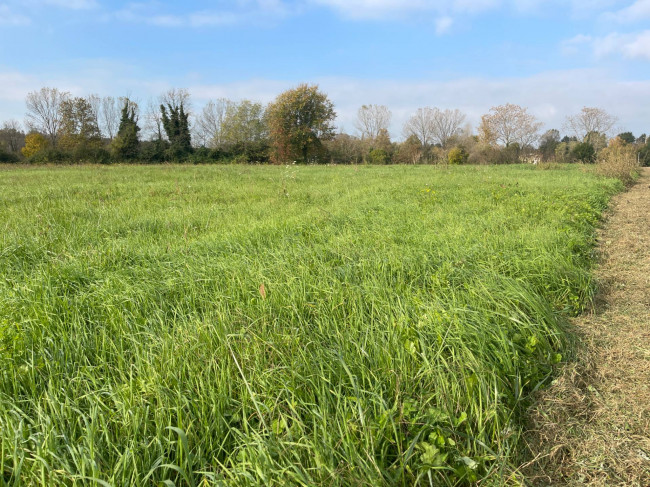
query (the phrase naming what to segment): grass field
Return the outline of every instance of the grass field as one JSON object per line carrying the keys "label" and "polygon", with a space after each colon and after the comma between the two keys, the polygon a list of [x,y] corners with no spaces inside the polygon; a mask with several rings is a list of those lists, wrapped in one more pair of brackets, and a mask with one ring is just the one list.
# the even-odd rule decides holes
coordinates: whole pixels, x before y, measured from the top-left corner
{"label": "grass field", "polygon": [[143,166],[0,169],[0,486],[289,485],[464,485],[483,478],[486,485],[516,482],[514,469],[524,454],[520,439],[526,399],[572,351],[565,316],[579,312],[594,293],[590,273],[595,225],[610,196],[622,186],[573,166],[545,172],[531,167],[358,167]]}

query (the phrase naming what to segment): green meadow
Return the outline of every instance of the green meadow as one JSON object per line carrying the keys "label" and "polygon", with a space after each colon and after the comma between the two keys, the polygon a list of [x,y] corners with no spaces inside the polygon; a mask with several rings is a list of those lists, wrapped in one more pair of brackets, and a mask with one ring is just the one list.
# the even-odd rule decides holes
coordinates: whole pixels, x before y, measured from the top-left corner
{"label": "green meadow", "polygon": [[571,358],[574,346],[567,318],[587,307],[595,289],[591,274],[595,229],[611,195],[623,186],[574,165],[543,171],[532,166],[452,167],[428,166],[108,166],[0,168],[0,486],[412,486],[517,484],[521,479],[515,467],[527,458],[522,433],[531,393],[548,383],[558,365]]}

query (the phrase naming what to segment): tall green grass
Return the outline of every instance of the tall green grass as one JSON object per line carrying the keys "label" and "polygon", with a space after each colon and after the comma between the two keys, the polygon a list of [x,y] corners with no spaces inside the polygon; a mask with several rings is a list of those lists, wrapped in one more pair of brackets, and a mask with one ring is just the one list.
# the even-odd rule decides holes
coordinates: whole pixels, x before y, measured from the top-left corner
{"label": "tall green grass", "polygon": [[621,185],[569,167],[549,172],[525,167],[157,167],[38,168],[0,171],[0,486],[289,485],[463,485],[481,479],[493,484],[516,482],[523,414],[528,395],[543,384],[571,347],[564,317],[579,312],[594,292],[590,272],[594,227],[611,194]]}

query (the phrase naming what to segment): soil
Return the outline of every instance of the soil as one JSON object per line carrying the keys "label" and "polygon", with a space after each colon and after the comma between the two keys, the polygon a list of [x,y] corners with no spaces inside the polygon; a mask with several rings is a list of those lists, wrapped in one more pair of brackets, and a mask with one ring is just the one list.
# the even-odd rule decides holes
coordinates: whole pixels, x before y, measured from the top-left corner
{"label": "soil", "polygon": [[643,168],[639,181],[626,192],[615,197],[599,237],[600,262],[596,274],[600,288],[592,311],[573,320],[581,343],[579,355],[576,361],[565,367],[558,378],[541,395],[531,414],[531,429],[527,439],[536,460],[521,468],[531,485],[598,486],[650,486],[650,168]]}

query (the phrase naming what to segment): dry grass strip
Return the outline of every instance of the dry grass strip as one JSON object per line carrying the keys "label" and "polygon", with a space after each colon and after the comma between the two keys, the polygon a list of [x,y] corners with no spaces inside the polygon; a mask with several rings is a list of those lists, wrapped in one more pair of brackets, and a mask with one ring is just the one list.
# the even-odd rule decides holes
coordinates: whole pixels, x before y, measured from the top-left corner
{"label": "dry grass strip", "polygon": [[639,181],[627,192],[616,197],[606,223],[599,236],[601,260],[597,274],[601,287],[594,311],[578,318],[574,322],[583,343],[578,360],[566,368],[548,389],[541,393],[539,401],[531,413],[531,429],[528,440],[536,459],[522,468],[533,485],[650,486],[650,168],[645,168]]}

